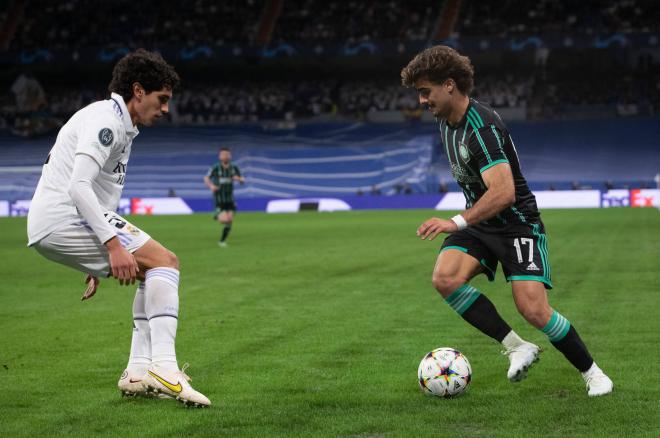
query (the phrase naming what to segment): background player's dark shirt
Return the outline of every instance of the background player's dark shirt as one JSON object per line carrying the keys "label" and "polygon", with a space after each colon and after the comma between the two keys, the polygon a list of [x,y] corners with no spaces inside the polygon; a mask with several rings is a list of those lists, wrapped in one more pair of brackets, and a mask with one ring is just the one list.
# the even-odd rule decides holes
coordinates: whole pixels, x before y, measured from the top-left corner
{"label": "background player's dark shirt", "polygon": [[486,192],[487,188],[481,174],[492,166],[502,163],[509,163],[512,171],[515,185],[516,200],[514,205],[502,211],[496,216],[476,226],[485,230],[497,229],[513,224],[538,222],[540,217],[535,198],[522,174],[516,150],[508,130],[498,114],[491,108],[471,98],[466,113],[456,126],[450,126],[446,120],[440,120],[440,132],[453,176],[463,191],[466,199],[466,208],[470,208]]}
{"label": "background player's dark shirt", "polygon": [[226,169],[220,162],[213,166],[208,170],[207,175],[213,184],[219,187],[219,190],[215,193],[216,203],[229,203],[234,202],[233,195],[233,176],[241,176],[239,168],[235,165],[230,163]]}

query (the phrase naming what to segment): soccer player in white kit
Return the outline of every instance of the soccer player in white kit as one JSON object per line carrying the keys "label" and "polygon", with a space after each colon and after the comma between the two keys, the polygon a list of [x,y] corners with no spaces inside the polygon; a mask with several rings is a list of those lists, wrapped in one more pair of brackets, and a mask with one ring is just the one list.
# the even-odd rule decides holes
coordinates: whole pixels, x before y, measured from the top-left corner
{"label": "soccer player in white kit", "polygon": [[99,278],[113,276],[123,285],[139,283],[133,305],[134,328],[128,365],[117,384],[121,392],[128,395],[160,394],[175,398],[187,405],[206,406],[211,404],[208,398],[191,387],[189,377],[178,367],[175,350],[178,310],[179,263],[176,255],[116,213],[124,183],[132,142],[138,134],[137,125],[150,126],[168,110],[168,102],[179,83],[178,74],[160,55],[141,49],[127,55],[115,65],[109,89],[112,98],[93,103],[77,112],[59,131],[56,141],[47,158],[28,213],[28,244],[46,258],[89,274],[83,300],[93,297],[99,283]]}

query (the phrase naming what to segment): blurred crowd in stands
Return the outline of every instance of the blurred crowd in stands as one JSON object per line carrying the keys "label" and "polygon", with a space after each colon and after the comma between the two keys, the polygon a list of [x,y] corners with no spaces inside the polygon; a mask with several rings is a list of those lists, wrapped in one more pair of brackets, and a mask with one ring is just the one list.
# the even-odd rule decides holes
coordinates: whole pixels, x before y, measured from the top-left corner
{"label": "blurred crowd in stands", "polygon": [[[190,46],[199,45],[220,46],[227,43],[254,44],[260,25],[270,17],[267,0],[233,0],[218,2],[210,0],[196,0],[189,2],[173,0],[140,0],[140,8],[135,8],[131,0],[118,0],[104,3],[101,9],[95,0],[66,0],[59,2],[48,0],[30,0],[26,15],[12,44],[13,48],[28,49],[46,47],[52,49],[67,49],[84,46],[113,46],[152,47],[165,44]],[[427,40],[434,28],[442,1],[428,0],[346,1],[298,0],[284,0],[275,19],[271,40],[275,42],[322,41],[343,42],[388,39]],[[128,34],[132,40],[125,40]]]}
{"label": "blurred crowd in stands", "polygon": [[376,1],[357,1],[285,0],[274,31],[273,40],[285,42],[302,41],[326,41],[351,42],[375,40],[403,40],[412,41],[427,40],[433,31],[442,1],[412,1],[394,0]]}
{"label": "blurred crowd in stands", "polygon": [[[446,2],[439,0],[348,0],[284,0],[272,2],[265,0],[194,0],[186,2],[175,0],[141,0],[137,9],[131,0],[116,0],[100,4],[94,0],[29,0],[11,47],[21,49],[43,48],[60,49],[88,46],[154,47],[165,44],[192,46],[201,44],[215,46],[231,43],[255,44],[260,27],[270,28],[269,40],[274,42],[329,41],[341,43],[370,40],[395,40],[418,41],[432,40],[439,30],[441,11]],[[571,33],[608,35],[617,32],[646,32],[659,31],[660,2],[653,0],[540,0],[522,5],[519,0],[503,0],[496,2],[469,0],[460,3],[454,33],[463,36],[513,36],[526,34]]]}
{"label": "blurred crowd in stands", "polygon": [[[211,0],[142,0],[138,9],[128,0],[99,3],[93,0],[16,0],[26,6],[23,15],[0,11],[1,22],[17,21],[16,31],[7,48],[20,50],[46,47],[51,49],[74,50],[84,47],[157,47],[162,44],[192,47],[197,45],[258,44],[265,34],[271,42],[309,41],[354,42],[373,40],[431,41],[448,22],[446,5],[457,5],[452,35],[467,36],[495,35],[506,36],[553,33],[576,34],[610,34],[614,32],[660,32],[660,0],[581,0],[541,0],[526,3],[522,8],[517,0],[490,2],[471,0],[455,3],[437,0],[348,0],[230,0],[219,2]],[[422,114],[414,91],[402,88],[394,74],[374,80],[300,80],[264,82],[248,81],[222,82],[188,81],[172,102],[170,122],[178,124],[205,124],[338,117],[362,120],[374,113],[387,111],[402,112],[407,119],[419,119]],[[627,116],[656,114],[660,108],[660,67],[650,56],[640,56],[639,65],[620,71],[562,71],[550,69],[554,54],[542,46],[535,51],[533,71],[522,74],[518,69],[477,71],[475,97],[497,108],[515,108],[531,119],[579,117],[585,107],[589,112]],[[26,72],[12,79],[10,89],[0,93],[0,129],[8,129],[20,135],[33,135],[53,129],[86,104],[108,97],[104,88],[84,81],[82,87],[58,86]]]}
{"label": "blurred crowd in stands", "polygon": [[560,0],[541,0],[522,3],[516,0],[502,0],[497,2],[481,1],[463,1],[458,29],[461,35],[472,36],[492,35],[507,36],[554,33],[561,34],[589,34],[610,35],[617,32],[627,33],[632,32],[640,33],[657,32],[660,26],[660,2],[653,0],[620,0],[616,1],[598,0],[582,0],[578,1]]}
{"label": "blurred crowd in stands", "polygon": [[[208,125],[222,123],[256,122],[266,120],[288,120],[342,118],[356,120],[368,119],[371,114],[384,111],[403,112],[407,119],[419,119],[422,113],[415,90],[402,88],[393,77],[391,80],[359,81],[310,81],[246,82],[199,84],[180,90],[171,103],[169,123],[185,125]],[[586,111],[605,116],[619,116],[654,115],[660,110],[660,76],[655,69],[644,74],[637,71],[598,81],[585,77],[559,76],[555,79],[510,74],[478,77],[472,96],[496,108],[518,109],[529,119],[577,118]],[[59,125],[79,109],[96,100],[107,98],[105,89],[45,89],[37,79],[26,73],[18,77],[11,88],[11,92],[0,96],[0,128],[9,129],[20,135],[32,135]]]}
{"label": "blurred crowd in stands", "polygon": [[155,47],[168,44],[186,46],[201,44],[218,45],[237,42],[250,43],[254,41],[260,16],[266,0],[196,0],[185,2],[174,0],[141,0],[137,8],[132,0],[115,0],[100,4],[94,0],[30,0],[23,19],[11,44],[11,48],[24,49],[44,48],[69,50],[82,47]]}

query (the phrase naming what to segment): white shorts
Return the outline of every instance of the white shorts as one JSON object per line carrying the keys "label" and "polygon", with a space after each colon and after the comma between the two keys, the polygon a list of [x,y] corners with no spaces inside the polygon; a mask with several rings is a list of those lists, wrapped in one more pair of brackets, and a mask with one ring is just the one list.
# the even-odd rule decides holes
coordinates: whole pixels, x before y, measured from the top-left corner
{"label": "white shorts", "polygon": [[[97,237],[90,226],[85,221],[71,224],[53,232],[32,246],[42,255],[48,259],[73,268],[82,272],[99,277],[107,277],[111,274],[108,251]],[[117,236],[122,246],[132,253],[142,247],[151,237],[145,232],[136,227],[114,212],[109,212],[106,217],[109,223],[117,229]]]}

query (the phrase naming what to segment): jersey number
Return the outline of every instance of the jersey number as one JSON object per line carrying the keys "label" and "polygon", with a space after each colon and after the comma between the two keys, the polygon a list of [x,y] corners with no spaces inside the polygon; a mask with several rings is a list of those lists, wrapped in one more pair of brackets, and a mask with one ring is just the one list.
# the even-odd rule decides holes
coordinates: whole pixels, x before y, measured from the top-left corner
{"label": "jersey number", "polygon": [[529,246],[529,255],[528,260],[530,263],[533,262],[533,239],[529,238],[519,238],[521,239],[516,238],[514,241],[514,246],[516,250],[518,260],[519,264],[523,262],[522,246],[526,244]]}

